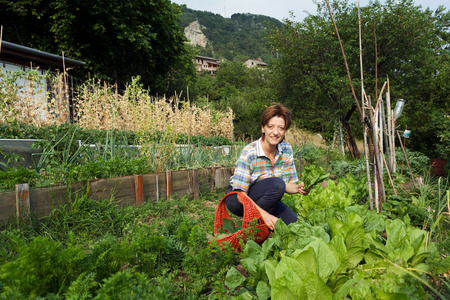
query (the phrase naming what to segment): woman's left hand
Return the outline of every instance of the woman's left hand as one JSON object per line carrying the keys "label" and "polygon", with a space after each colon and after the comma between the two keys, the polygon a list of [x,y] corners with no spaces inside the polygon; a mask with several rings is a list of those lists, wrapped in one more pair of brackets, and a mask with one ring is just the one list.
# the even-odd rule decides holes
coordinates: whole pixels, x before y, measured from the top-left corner
{"label": "woman's left hand", "polygon": [[311,189],[312,188],[306,189],[304,189],[304,182],[301,182],[298,186],[298,193],[303,194],[301,195],[307,196],[309,193]]}

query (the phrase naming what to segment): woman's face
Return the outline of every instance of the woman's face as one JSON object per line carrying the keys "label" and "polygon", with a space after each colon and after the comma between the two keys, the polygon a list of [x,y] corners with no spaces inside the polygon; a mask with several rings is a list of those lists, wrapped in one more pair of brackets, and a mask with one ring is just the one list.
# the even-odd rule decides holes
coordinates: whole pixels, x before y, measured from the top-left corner
{"label": "woman's face", "polygon": [[285,121],[282,117],[274,116],[276,117],[271,118],[268,123],[264,126],[262,127],[262,131],[264,135],[263,141],[267,142],[270,145],[275,145],[275,146],[283,140],[286,132]]}

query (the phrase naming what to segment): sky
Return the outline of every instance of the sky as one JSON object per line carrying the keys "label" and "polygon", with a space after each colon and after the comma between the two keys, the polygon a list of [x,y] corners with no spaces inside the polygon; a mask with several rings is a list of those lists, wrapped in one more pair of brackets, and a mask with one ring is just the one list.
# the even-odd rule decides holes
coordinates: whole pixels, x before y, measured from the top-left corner
{"label": "sky", "polygon": [[[293,12],[295,17],[294,21],[300,21],[309,14],[316,14],[316,4],[311,0],[172,0],[173,3],[182,4],[186,4],[187,7],[194,10],[207,11],[229,18],[233,13],[248,13],[269,16],[277,19],[281,21],[285,18],[291,19],[289,11]],[[449,10],[449,5],[445,3],[448,0],[414,0],[415,5],[421,5],[424,9],[428,7],[434,10],[440,5],[444,5]],[[369,2],[369,0],[360,0],[360,6],[366,6]],[[357,4],[359,0],[350,0],[356,4]],[[381,4],[385,2],[384,0],[380,0]]]}

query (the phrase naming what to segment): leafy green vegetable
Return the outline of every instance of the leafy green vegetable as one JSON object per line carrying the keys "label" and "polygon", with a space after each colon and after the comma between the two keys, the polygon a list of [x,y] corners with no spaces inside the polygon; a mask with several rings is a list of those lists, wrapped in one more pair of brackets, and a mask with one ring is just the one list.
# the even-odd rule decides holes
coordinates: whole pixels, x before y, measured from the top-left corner
{"label": "leafy green vegetable", "polygon": [[240,285],[245,281],[245,277],[234,267],[231,267],[226,276],[225,280],[225,284],[232,290],[233,290]]}
{"label": "leafy green vegetable", "polygon": [[318,167],[314,165],[310,165],[312,166],[307,166],[303,168],[302,173],[302,178],[305,185],[305,189],[308,189],[312,187],[317,184],[322,182],[329,178],[330,174],[325,172],[323,168],[322,167]]}

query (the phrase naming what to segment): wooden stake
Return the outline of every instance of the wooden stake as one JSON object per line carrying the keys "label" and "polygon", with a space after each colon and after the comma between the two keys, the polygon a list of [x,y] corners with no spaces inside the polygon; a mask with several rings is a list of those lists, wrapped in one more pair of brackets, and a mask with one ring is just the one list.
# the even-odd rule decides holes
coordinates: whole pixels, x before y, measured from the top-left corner
{"label": "wooden stake", "polygon": [[170,196],[173,195],[173,191],[172,176],[172,171],[168,170],[170,171],[166,171],[167,190],[166,196],[167,194],[167,198],[168,200]]}
{"label": "wooden stake", "polygon": [[[390,182],[394,191],[394,194],[397,195],[397,193],[392,179],[391,174],[388,167],[385,157],[383,152],[381,152],[381,155],[383,159],[388,175],[388,176],[390,180]],[[378,141],[379,143],[381,142],[379,141]],[[381,148],[381,145],[380,146]]]}
{"label": "wooden stake", "polygon": [[198,199],[199,197],[199,192],[198,175],[198,170],[194,169],[190,170],[191,173],[192,191],[194,199]]}
{"label": "wooden stake", "polygon": [[[362,119],[365,120],[365,111],[368,105],[364,105],[365,101],[364,102],[365,91],[364,86],[363,63],[362,49],[361,26],[361,22],[360,5],[358,0],[358,12],[359,34],[359,38],[360,60],[361,86],[361,90],[362,112]],[[367,122],[363,122],[364,142],[364,150],[366,165],[366,170],[368,186],[369,200],[370,209],[373,209],[373,199],[371,183],[370,169],[369,158],[368,160],[369,154],[369,149],[367,143],[367,133],[368,127],[366,123]]]}
{"label": "wooden stake", "polygon": [[26,220],[30,214],[30,206],[29,189],[29,185],[30,184],[27,183],[23,184],[19,184],[15,186],[16,200],[16,216],[19,221],[24,220]]}
{"label": "wooden stake", "polygon": [[410,172],[411,177],[414,187],[415,185],[413,174],[408,160],[408,159],[406,155],[405,149],[402,142],[401,137],[398,131],[397,132],[397,133],[401,146],[405,160],[407,164],[408,168]]}
{"label": "wooden stake", "polygon": [[143,180],[143,176],[141,175],[136,175],[134,176],[135,186],[136,204],[136,205],[143,204],[144,202],[144,197]]}
{"label": "wooden stake", "polygon": [[375,26],[375,18],[373,15],[373,28],[374,36],[375,54],[375,97],[378,98],[378,82],[377,78],[378,74],[377,61],[377,42]]}
{"label": "wooden stake", "polygon": [[[375,198],[376,206],[378,203],[377,210],[378,213],[381,209],[381,202],[378,197],[378,193],[379,191],[382,197],[382,200],[385,200],[384,189],[384,185],[381,174],[380,170],[380,166],[381,162],[380,163],[378,144],[377,130],[379,130],[375,126],[375,121],[374,112],[370,108],[369,111],[370,120],[373,125],[373,133],[372,135],[373,139],[374,155],[374,166],[375,164],[374,173],[374,182],[375,194]],[[368,97],[369,108],[371,107],[370,97]]]}
{"label": "wooden stake", "polygon": [[1,53],[2,39],[3,30],[3,26],[0,26],[0,55]]}
{"label": "wooden stake", "polygon": [[[368,136],[367,138],[368,127],[366,122],[365,121],[363,125],[364,129],[364,149],[366,165],[366,169],[368,188],[370,209],[373,209],[373,202],[372,185],[370,173],[369,154],[369,148],[367,140]],[[366,117],[365,115],[366,107],[367,107],[364,103],[365,96],[365,92],[363,89],[363,96],[362,94],[363,104],[363,119],[367,118]]]}

